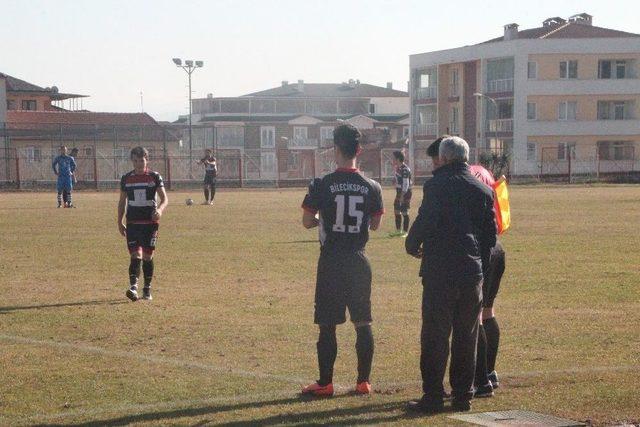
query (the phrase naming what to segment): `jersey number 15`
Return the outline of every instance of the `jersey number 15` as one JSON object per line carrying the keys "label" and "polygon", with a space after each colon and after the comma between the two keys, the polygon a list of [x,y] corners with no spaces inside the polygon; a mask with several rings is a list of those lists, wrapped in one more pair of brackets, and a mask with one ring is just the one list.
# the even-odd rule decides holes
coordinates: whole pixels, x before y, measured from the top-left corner
{"label": "jersey number 15", "polygon": [[[335,232],[340,232],[359,233],[363,219],[363,211],[357,209],[357,204],[363,204],[364,200],[363,196],[352,196],[338,195],[335,197],[336,207],[336,221],[332,229]],[[348,213],[349,217],[356,218],[356,225],[345,225],[345,208],[348,203]],[[344,202],[346,198],[347,202]]]}

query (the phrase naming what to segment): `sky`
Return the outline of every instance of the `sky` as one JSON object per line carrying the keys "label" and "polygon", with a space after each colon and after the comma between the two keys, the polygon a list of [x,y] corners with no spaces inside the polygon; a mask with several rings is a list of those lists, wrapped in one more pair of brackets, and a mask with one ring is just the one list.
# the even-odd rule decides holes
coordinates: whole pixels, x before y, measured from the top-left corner
{"label": "sky", "polygon": [[409,73],[409,55],[473,44],[502,35],[502,25],[515,22],[523,29],[540,26],[544,19],[555,16],[566,17],[584,12],[594,15],[594,25],[640,33],[640,2],[633,0],[496,1],[364,0],[172,0],[0,0],[0,72],[46,87],[55,85],[63,92],[89,95],[82,106],[93,111],[132,112],[146,111],[158,120],[173,120],[188,112],[187,74],[172,63],[174,57],[204,61],[204,67],[193,72],[193,98],[212,96],[237,96],[278,86],[283,79],[293,83],[300,79],[308,83],[339,83],[351,79],[382,86],[391,81],[396,89],[406,90]]}

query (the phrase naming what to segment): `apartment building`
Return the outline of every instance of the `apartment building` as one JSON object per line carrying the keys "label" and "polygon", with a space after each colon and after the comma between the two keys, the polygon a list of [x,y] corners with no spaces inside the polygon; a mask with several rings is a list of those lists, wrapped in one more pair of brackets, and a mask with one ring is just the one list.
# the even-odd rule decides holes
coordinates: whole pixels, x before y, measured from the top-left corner
{"label": "apartment building", "polygon": [[[295,83],[284,81],[277,87],[237,97],[214,97],[210,95],[206,98],[193,100],[193,135],[192,148],[199,155],[202,148],[213,148],[219,156],[239,156],[244,159],[242,175],[247,180],[286,180],[307,179],[330,171],[333,167],[333,155],[330,149],[333,145],[332,133],[335,126],[345,121],[358,127],[364,135],[364,152],[359,158],[361,169],[370,176],[392,176],[391,151],[404,148],[407,144],[409,129],[409,94],[404,91],[395,90],[390,82],[385,87],[366,84],[354,79],[341,83],[305,83],[302,79]],[[183,128],[183,140],[187,141],[185,117],[175,125]],[[229,162],[230,167],[235,167],[235,163]],[[231,175],[237,172],[226,171]]]}
{"label": "apartment building", "polygon": [[[411,130],[410,149],[417,174],[428,174],[431,168],[424,149],[436,136],[445,133],[460,135],[470,142],[473,157],[484,153],[509,154],[511,175],[531,175],[548,172],[540,169],[548,167],[557,168],[572,159],[596,159],[605,171],[608,163],[640,158],[640,35],[593,25],[593,16],[583,13],[565,19],[557,17],[545,19],[540,27],[521,30],[517,24],[506,25],[502,36],[471,46],[414,55],[410,57],[411,83]],[[590,168],[596,163],[584,161],[582,167]]]}

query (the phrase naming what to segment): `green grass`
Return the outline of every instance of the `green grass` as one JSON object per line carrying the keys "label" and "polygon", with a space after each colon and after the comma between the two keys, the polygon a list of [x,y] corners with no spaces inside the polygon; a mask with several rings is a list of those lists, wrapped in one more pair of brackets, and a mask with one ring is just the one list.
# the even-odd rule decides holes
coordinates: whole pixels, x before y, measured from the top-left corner
{"label": "green grass", "polygon": [[[421,288],[416,260],[404,254],[403,240],[386,238],[394,220],[386,216],[381,231],[373,233],[367,250],[374,270],[373,302],[376,349],[372,381],[379,393],[363,398],[346,394],[355,383],[354,329],[347,324],[339,328],[339,351],[334,381],[343,387],[335,399],[304,401],[295,396],[301,384],[316,379],[315,328],[312,322],[315,269],[319,249],[316,230],[306,231],[300,225],[302,190],[219,191],[215,206],[184,206],[186,197],[201,198],[198,192],[169,193],[171,204],[162,220],[157,254],[154,301],[130,303],[124,297],[127,281],[128,254],[116,227],[117,193],[76,193],[77,209],[56,209],[54,193],[0,193],[0,424],[144,423],[153,424],[375,424],[456,424],[445,416],[414,418],[404,413],[404,402],[420,395],[418,366]],[[640,365],[640,304],[638,234],[639,189],[633,186],[512,187],[513,228],[502,238],[507,252],[507,269],[496,304],[502,335],[498,366],[503,382],[494,399],[474,401],[473,410],[526,409],[601,425],[625,421],[640,422],[640,395],[636,390]],[[393,192],[385,190],[386,206],[392,205]]]}

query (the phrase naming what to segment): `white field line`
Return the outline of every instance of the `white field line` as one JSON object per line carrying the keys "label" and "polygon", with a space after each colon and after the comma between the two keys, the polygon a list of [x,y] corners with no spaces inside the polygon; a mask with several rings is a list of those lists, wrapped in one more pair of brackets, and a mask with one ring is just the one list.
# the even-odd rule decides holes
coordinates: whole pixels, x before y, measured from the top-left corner
{"label": "white field line", "polygon": [[66,350],[70,350],[99,355],[129,359],[134,359],[161,364],[171,365],[183,368],[192,369],[197,369],[219,373],[224,373],[247,378],[273,380],[300,385],[309,380],[293,377],[246,370],[220,366],[199,362],[159,356],[141,354],[136,352],[111,350],[99,347],[82,344],[60,342],[52,340],[35,339],[17,336],[0,334],[0,340],[23,344],[50,347]]}

